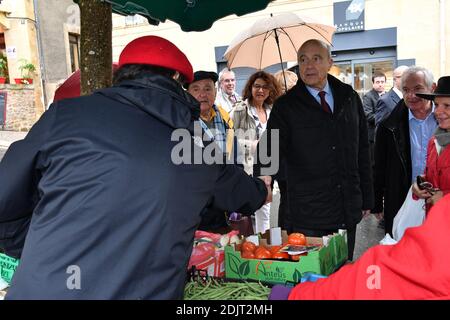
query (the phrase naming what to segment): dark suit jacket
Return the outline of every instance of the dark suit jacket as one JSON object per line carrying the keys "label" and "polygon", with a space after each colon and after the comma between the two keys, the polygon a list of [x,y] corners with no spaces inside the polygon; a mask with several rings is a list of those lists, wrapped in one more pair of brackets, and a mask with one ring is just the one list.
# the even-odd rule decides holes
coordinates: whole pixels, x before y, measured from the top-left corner
{"label": "dark suit jacket", "polygon": [[[373,185],[367,133],[367,124],[360,97],[351,87],[328,74],[328,80],[334,99],[334,112],[330,114],[323,111],[320,105],[308,91],[304,82],[300,78],[294,87],[275,101],[265,132],[258,145],[258,155],[265,146],[269,159],[272,151],[275,159],[279,150],[279,160],[285,161],[288,201],[288,215],[292,229],[331,230],[347,227],[351,228],[361,221],[361,210],[373,208]],[[254,176],[265,175],[259,170],[271,166],[257,161],[254,170]],[[270,136],[279,134],[278,138]],[[274,150],[270,147],[274,142]]]}
{"label": "dark suit jacket", "polygon": [[373,142],[374,141],[375,131],[375,109],[377,102],[380,98],[378,92],[373,89],[363,96],[363,105],[368,124],[368,135],[369,141]]}
{"label": "dark suit jacket", "polygon": [[402,205],[408,192],[412,179],[411,146],[410,141],[409,130],[408,109],[402,100],[394,109],[387,118],[380,123],[377,129],[376,135],[375,152],[375,171],[374,178],[375,200],[375,205],[372,212],[377,213],[384,211],[385,223],[385,231],[392,235],[393,219]]}
{"label": "dark suit jacket", "polygon": [[392,88],[388,93],[382,96],[378,101],[375,108],[375,125],[377,128],[381,121],[388,117],[388,116],[399,102],[401,99],[395,92]]}

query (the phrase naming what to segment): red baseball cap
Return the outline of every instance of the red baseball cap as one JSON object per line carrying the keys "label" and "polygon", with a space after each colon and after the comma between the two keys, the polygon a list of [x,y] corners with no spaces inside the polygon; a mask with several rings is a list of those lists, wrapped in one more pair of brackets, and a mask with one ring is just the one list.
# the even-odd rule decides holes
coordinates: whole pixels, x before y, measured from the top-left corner
{"label": "red baseball cap", "polygon": [[128,64],[144,64],[158,66],[168,68],[177,71],[185,77],[188,83],[193,81],[193,69],[191,64],[183,52],[176,47],[173,43],[163,38],[156,36],[144,36],[131,41],[123,50],[119,59],[119,67]]}

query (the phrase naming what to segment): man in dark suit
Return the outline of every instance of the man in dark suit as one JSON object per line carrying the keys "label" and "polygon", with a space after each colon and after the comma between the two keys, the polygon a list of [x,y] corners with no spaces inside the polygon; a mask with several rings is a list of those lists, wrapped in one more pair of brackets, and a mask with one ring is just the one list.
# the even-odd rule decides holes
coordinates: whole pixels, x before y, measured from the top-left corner
{"label": "man in dark suit", "polygon": [[[275,102],[268,122],[267,129],[258,146],[259,154],[266,147],[270,157],[276,157],[278,141],[280,162],[285,161],[286,167],[288,202],[288,217],[291,224],[291,231],[300,232],[308,236],[322,237],[342,229],[347,229],[349,259],[352,260],[355,241],[356,226],[373,206],[373,190],[366,119],[360,97],[352,87],[327,74],[333,64],[329,46],[318,40],[308,40],[298,50],[299,79],[296,85],[284,95],[278,98]],[[275,174],[268,172],[261,160],[257,176]],[[271,139],[279,133],[279,140],[273,142],[273,151],[271,147]]]}
{"label": "man in dark suit", "polygon": [[432,103],[428,100],[417,97],[415,93],[430,93],[434,91],[435,87],[432,73],[427,69],[420,67],[409,67],[402,75],[400,88],[402,88],[403,98],[385,120],[380,123],[376,131],[374,181],[375,205],[372,211],[380,220],[384,216],[385,224],[385,232],[392,235],[393,221],[398,211],[404,202],[410,188],[416,177],[424,172],[426,161],[426,153],[428,142],[432,136],[437,125]]}
{"label": "man in dark suit", "polygon": [[367,119],[368,127],[368,135],[370,146],[371,163],[374,165],[374,160],[373,151],[374,147],[375,127],[375,109],[377,102],[380,98],[385,92],[385,88],[386,78],[385,74],[380,72],[375,72],[372,77],[373,88],[368,93],[364,95],[363,100],[363,105],[365,114]]}
{"label": "man in dark suit", "polygon": [[375,127],[378,127],[379,123],[389,115],[394,108],[403,97],[401,90],[401,78],[403,73],[408,67],[403,65],[396,68],[393,73],[393,81],[394,85],[393,88],[379,99],[375,107]]}

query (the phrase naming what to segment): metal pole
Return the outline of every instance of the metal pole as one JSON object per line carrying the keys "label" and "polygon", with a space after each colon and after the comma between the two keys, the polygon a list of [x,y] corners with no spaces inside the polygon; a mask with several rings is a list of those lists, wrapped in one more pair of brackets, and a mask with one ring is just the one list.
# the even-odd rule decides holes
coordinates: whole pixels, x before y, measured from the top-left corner
{"label": "metal pole", "polygon": [[33,0],[34,12],[35,17],[36,39],[38,50],[39,60],[41,75],[41,81],[42,95],[44,106],[44,112],[47,108],[48,103],[47,99],[46,86],[46,74],[45,61],[42,42],[41,36],[41,32],[40,28],[41,28],[39,15],[38,6],[37,0]]}
{"label": "metal pole", "polygon": [[285,92],[287,92],[287,84],[285,76],[283,63],[282,58],[282,57],[279,40],[278,34],[276,29],[273,29],[275,36],[275,38],[279,54],[281,67],[284,81],[285,87]]}

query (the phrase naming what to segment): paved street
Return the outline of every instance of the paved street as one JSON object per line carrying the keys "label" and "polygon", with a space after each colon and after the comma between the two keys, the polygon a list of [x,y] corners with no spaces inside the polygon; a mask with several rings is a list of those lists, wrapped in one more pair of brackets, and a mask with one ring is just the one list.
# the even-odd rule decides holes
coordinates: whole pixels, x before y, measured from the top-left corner
{"label": "paved street", "polygon": [[357,228],[356,241],[354,255],[354,262],[358,258],[369,248],[373,246],[378,244],[380,240],[384,237],[384,229],[378,227],[378,220],[372,215],[371,215],[360,223]]}
{"label": "paved street", "polygon": [[14,142],[22,139],[26,136],[27,132],[20,132],[10,131],[0,130],[0,160],[2,159],[7,149],[10,145],[10,144]]}

